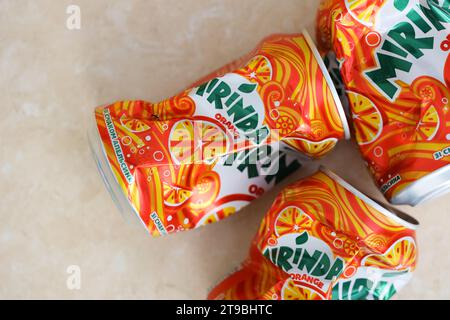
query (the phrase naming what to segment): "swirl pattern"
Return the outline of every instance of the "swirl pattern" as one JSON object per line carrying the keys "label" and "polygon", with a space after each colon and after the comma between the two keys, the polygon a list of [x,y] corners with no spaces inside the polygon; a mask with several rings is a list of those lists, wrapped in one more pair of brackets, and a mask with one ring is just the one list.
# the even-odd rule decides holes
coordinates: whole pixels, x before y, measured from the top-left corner
{"label": "swirl pattern", "polygon": [[406,284],[415,268],[417,260],[417,248],[415,238],[416,222],[412,218],[408,221],[400,218],[395,214],[367,197],[327,170],[323,170],[294,184],[282,191],[265,217],[252,243],[249,256],[240,270],[221,283],[210,293],[209,298],[238,299],[300,300],[307,299],[389,299]]}
{"label": "swirl pattern", "polygon": [[[242,207],[263,194],[302,164],[283,150],[288,146],[312,158],[319,158],[330,152],[338,141],[347,135],[345,117],[341,116],[340,102],[336,98],[327,73],[308,35],[293,35],[277,35],[267,38],[250,54],[204,78],[194,86],[173,97],[158,103],[139,101],[124,101],[96,109],[95,119],[101,141],[113,174],[132,207],[153,236],[158,236],[194,228],[223,219],[235,213]],[[272,162],[267,165],[259,158],[267,158]],[[279,169],[266,172],[266,167]]]}
{"label": "swirl pattern", "polygon": [[[450,95],[448,78],[450,73],[449,34],[450,14],[443,1],[345,0],[322,0],[317,20],[320,48],[324,55],[329,49],[336,53],[342,79],[346,87],[356,140],[372,174],[379,188],[392,203],[415,205],[449,189],[441,180],[448,181],[450,168]],[[442,21],[436,26],[435,19]]]}

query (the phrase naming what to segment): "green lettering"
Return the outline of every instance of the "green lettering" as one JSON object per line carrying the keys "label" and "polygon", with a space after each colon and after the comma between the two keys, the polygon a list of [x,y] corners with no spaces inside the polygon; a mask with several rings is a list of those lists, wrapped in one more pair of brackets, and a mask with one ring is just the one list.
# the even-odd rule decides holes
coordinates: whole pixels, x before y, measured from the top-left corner
{"label": "green lettering", "polygon": [[373,282],[370,280],[361,278],[356,280],[355,280],[352,291],[351,295],[351,299],[354,300],[366,300],[373,286]]}
{"label": "green lettering", "polygon": [[373,293],[374,299],[379,300],[388,300],[390,299],[397,293],[395,288],[394,285],[389,283],[385,281],[380,281],[375,289]]}
{"label": "green lettering", "polygon": [[296,245],[300,245],[304,244],[308,241],[309,237],[308,233],[306,231],[301,234],[301,235],[296,238]]}
{"label": "green lettering", "polygon": [[277,265],[285,271],[287,272],[292,269],[292,266],[288,261],[292,256],[294,253],[293,249],[284,246],[280,248],[278,257],[277,261]]}
{"label": "green lettering", "polygon": [[388,40],[385,40],[382,47],[383,50],[390,52],[405,58],[408,56],[408,52],[405,51],[394,44]]}
{"label": "green lettering", "polygon": [[330,267],[330,260],[327,254],[323,253],[321,258],[314,269],[311,273],[311,275],[317,277],[321,277],[325,275],[328,271]]}
{"label": "green lettering", "polygon": [[278,248],[273,248],[271,251],[271,256],[270,260],[275,264],[277,260],[277,256]]}
{"label": "green lettering", "polygon": [[298,264],[301,254],[303,250],[304,249],[298,248],[295,250],[295,254],[293,260],[293,264]]}
{"label": "green lettering", "polygon": [[407,16],[410,20],[412,22],[421,29],[422,32],[426,33],[430,31],[431,29],[431,28],[427,22],[413,9],[407,14]]}
{"label": "green lettering", "polygon": [[208,84],[209,83],[205,83],[198,87],[196,94],[199,96],[203,97],[204,94],[207,86]]}
{"label": "green lettering", "polygon": [[266,249],[263,255],[267,260],[271,260],[270,257],[270,250],[268,249]]}
{"label": "green lettering", "polygon": [[238,170],[241,172],[247,171],[247,175],[249,179],[258,177],[259,175],[258,169],[256,164],[254,163],[248,163],[248,161],[244,161],[244,163],[242,163],[238,166]]}
{"label": "green lettering", "polygon": [[258,145],[262,143],[268,137],[270,133],[270,131],[267,126],[265,126],[257,130],[246,135],[246,138],[250,140],[255,144]]}
{"label": "green lettering", "polygon": [[305,250],[301,260],[298,265],[298,267],[301,271],[302,270],[306,267],[307,272],[311,272],[313,268],[314,267],[321,256],[322,253],[319,251],[315,251],[313,255],[312,256]]}
{"label": "green lettering", "polygon": [[257,113],[254,113],[253,115],[241,121],[236,123],[236,127],[240,130],[244,132],[248,132],[256,129],[258,124],[258,120],[259,118]]}
{"label": "green lettering", "polygon": [[233,93],[230,97],[225,103],[226,106],[229,107],[235,102],[238,97],[239,99],[239,94],[237,93]]}
{"label": "green lettering", "polygon": [[339,258],[337,258],[330,270],[325,279],[327,280],[331,280],[335,277],[337,277],[342,273],[344,266],[344,265],[343,261]]}
{"label": "green lettering", "polygon": [[343,287],[342,294],[342,299],[345,300],[349,300],[349,296],[350,288],[351,281],[348,281],[344,283],[342,287]]}
{"label": "green lettering", "polygon": [[280,154],[278,164],[278,170],[275,174],[271,175],[266,175],[265,180],[269,185],[274,179],[275,181],[275,185],[279,184],[282,181],[292,173],[300,168],[301,166],[300,162],[297,160],[293,160],[288,166],[287,163],[287,155],[281,151],[280,150]]}
{"label": "green lettering", "polygon": [[227,97],[231,92],[231,88],[223,81],[219,83],[219,84],[213,91],[207,100],[212,104],[213,103],[215,104],[215,108],[218,109],[223,109],[222,100],[223,99]]}
{"label": "green lettering", "polygon": [[418,59],[424,55],[421,49],[433,49],[434,43],[434,38],[432,37],[416,38],[414,27],[410,24],[405,22],[401,22],[395,26],[392,30],[388,32],[388,35],[402,47],[416,58]]}
{"label": "green lettering", "polygon": [[212,92],[211,91],[215,86],[218,82],[219,80],[220,79],[216,78],[212,80],[211,80],[208,85],[207,88],[206,92],[208,93]]}
{"label": "green lettering", "polygon": [[[443,9],[447,11],[447,12],[450,11],[450,0],[444,0],[443,4],[442,5]],[[437,0],[432,1],[435,2],[437,2]]]}
{"label": "green lettering", "polygon": [[398,58],[381,53],[377,53],[378,60],[380,67],[377,69],[367,72],[366,74],[389,98],[394,99],[398,91],[398,87],[392,83],[389,79],[395,78],[397,75],[396,70],[400,70],[402,71],[409,72],[412,66],[411,62]]}
{"label": "green lettering", "polygon": [[434,26],[438,31],[444,30],[446,28],[442,23],[450,23],[450,9],[449,11],[450,1],[447,0],[441,8],[438,3],[429,0],[427,1],[429,8],[427,8],[421,4],[419,5],[420,9],[427,18]]}
{"label": "green lettering", "polygon": [[394,6],[397,10],[401,11],[405,10],[409,3],[409,0],[394,0]]}
{"label": "green lettering", "polygon": [[257,162],[255,161],[250,161],[250,159],[256,159],[258,156],[258,149],[251,150],[244,150],[239,156],[240,159],[244,158],[243,162],[239,165],[237,169],[241,172],[247,171],[247,175],[249,179],[254,178],[259,176],[258,168],[257,166]]}
{"label": "green lettering", "polygon": [[348,281],[344,282],[339,282],[333,287],[332,294],[332,300],[349,300],[349,293],[351,281]]}
{"label": "green lettering", "polygon": [[232,119],[232,121],[237,125],[235,126],[245,132],[256,129],[258,122],[258,116],[253,106],[244,107],[244,103],[242,97],[229,109],[228,109],[227,113]]}

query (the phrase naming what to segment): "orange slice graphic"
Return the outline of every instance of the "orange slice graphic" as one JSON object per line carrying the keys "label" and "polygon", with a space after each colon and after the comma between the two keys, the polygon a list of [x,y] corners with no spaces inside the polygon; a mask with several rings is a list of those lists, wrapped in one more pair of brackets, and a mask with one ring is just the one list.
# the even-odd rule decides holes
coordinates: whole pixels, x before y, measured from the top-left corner
{"label": "orange slice graphic", "polygon": [[438,113],[434,106],[431,106],[426,109],[426,111],[416,127],[413,136],[413,141],[428,141],[433,139],[438,131],[440,125],[440,121]]}
{"label": "orange slice graphic", "polygon": [[353,121],[357,142],[361,145],[369,144],[375,141],[381,134],[383,127],[383,122],[382,115],[372,101],[360,94],[351,91],[347,92],[351,108]]}
{"label": "orange slice graphic", "polygon": [[299,114],[294,111],[286,107],[281,107],[277,109],[273,109],[270,116],[272,117],[271,121],[274,125],[274,129],[278,130],[279,136],[283,137],[288,135],[294,132],[298,128],[299,124]]}
{"label": "orange slice graphic", "polygon": [[351,16],[356,20],[362,24],[369,27],[375,25],[376,16],[378,9],[382,7],[386,0],[374,0],[370,1],[364,0],[345,0],[345,4]]}
{"label": "orange slice graphic", "polygon": [[275,224],[275,231],[278,237],[286,234],[295,233],[304,233],[305,228],[309,228],[312,226],[313,220],[302,210],[296,207],[287,207],[280,213],[276,219]]}
{"label": "orange slice graphic", "polygon": [[393,267],[399,270],[406,270],[416,265],[417,250],[416,245],[413,239],[409,237],[405,237],[397,241],[387,250],[385,254],[381,255],[374,254],[370,255],[363,259],[362,264],[366,266],[377,267],[383,269],[392,269]]}
{"label": "orange slice graphic", "polygon": [[166,183],[163,183],[163,190],[164,204],[168,206],[173,207],[179,206],[181,205],[191,198],[192,194],[192,191],[170,185]]}
{"label": "orange slice graphic", "polygon": [[246,76],[257,81],[262,84],[266,83],[272,79],[272,68],[271,64],[267,58],[263,56],[259,55],[251,59],[248,63],[243,69]]}
{"label": "orange slice graphic", "polygon": [[121,119],[120,117],[120,122],[122,126],[126,128],[128,130],[134,133],[139,133],[144,132],[152,128],[148,124],[142,120],[138,119],[132,119],[128,118],[124,115],[122,115]]}
{"label": "orange slice graphic", "polygon": [[313,290],[311,289],[302,287],[297,285],[290,279],[288,280],[287,280],[283,287],[281,292],[282,300],[322,300],[321,296]]}
{"label": "orange slice graphic", "polygon": [[223,130],[213,123],[205,121],[200,121],[182,120],[175,124],[171,132],[169,144],[170,151],[173,158],[178,164],[201,163],[212,163],[219,157],[226,154],[228,147],[228,140],[226,135]]}

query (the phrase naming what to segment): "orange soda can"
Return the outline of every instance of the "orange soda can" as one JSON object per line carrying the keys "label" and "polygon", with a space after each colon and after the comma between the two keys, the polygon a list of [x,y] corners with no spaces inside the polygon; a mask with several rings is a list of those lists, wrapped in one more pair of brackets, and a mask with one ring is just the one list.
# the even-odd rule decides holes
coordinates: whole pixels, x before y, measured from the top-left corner
{"label": "orange soda can", "polygon": [[325,169],[321,171],[286,188],[276,199],[273,205],[261,223],[259,230],[251,245],[249,256],[242,265],[241,269],[220,283],[209,295],[208,299],[245,300],[360,300],[370,299],[388,300],[409,281],[416,267],[417,253],[415,230],[418,224],[413,218],[391,208],[385,207],[360,192],[333,173]]}
{"label": "orange soda can", "polygon": [[356,140],[378,187],[392,204],[405,204],[414,206],[450,191],[450,2],[446,0],[425,1],[413,0],[327,0],[321,2],[317,23],[319,46],[323,54],[330,50],[334,51],[346,89],[352,116]]}
{"label": "orange soda can", "polygon": [[344,112],[329,75],[310,37],[306,34],[292,35],[275,35],[266,39],[249,55],[217,71],[178,95],[158,103],[139,101],[121,101],[95,110],[95,124],[90,134],[91,145],[100,171],[113,198],[121,211],[135,216],[154,237],[194,228],[224,219],[266,192],[302,165],[294,154],[316,159],[330,152],[339,140],[350,136]]}

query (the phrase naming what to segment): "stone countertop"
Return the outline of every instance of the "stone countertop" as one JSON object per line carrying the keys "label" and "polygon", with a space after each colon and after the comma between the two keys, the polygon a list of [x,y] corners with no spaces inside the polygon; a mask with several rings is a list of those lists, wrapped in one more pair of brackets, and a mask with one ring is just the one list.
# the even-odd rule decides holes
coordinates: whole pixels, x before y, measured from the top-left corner
{"label": "stone countertop", "polygon": [[[280,188],[223,222],[197,230],[159,239],[152,239],[142,230],[128,226],[120,216],[102,182],[90,154],[86,137],[86,124],[94,107],[117,100],[136,99],[158,101],[179,91],[193,81],[250,50],[267,34],[282,32],[299,32],[305,26],[312,32],[317,0],[184,0],[118,1],[99,0],[55,1],[51,0],[25,1],[3,0],[0,6],[0,88],[2,96],[0,126],[3,130],[0,146],[0,298],[68,298],[203,299],[211,287],[235,268],[244,258],[261,219]],[[448,246],[450,239],[450,195],[416,208],[401,208],[422,222],[418,234],[420,249],[420,264],[413,280],[397,297],[404,299],[450,298],[450,281],[447,276],[450,265]],[[313,172],[319,164],[324,164],[366,193],[380,198],[353,142],[344,142],[339,145],[336,152],[322,162],[309,164],[283,185]],[[81,30],[67,29],[67,7],[74,2],[81,10]],[[69,290],[67,269],[73,265],[80,267],[82,278],[80,290]]]}

